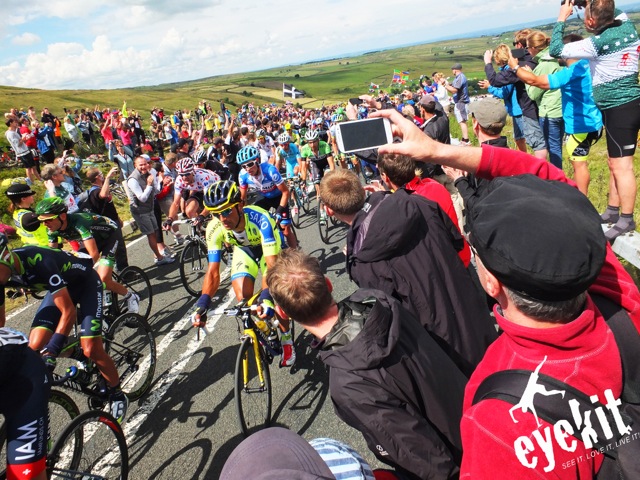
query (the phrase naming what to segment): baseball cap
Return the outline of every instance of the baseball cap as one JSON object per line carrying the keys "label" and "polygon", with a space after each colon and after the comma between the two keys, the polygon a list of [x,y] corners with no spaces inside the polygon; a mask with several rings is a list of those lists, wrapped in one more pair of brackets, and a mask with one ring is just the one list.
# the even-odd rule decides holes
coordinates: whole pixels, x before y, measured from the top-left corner
{"label": "baseball cap", "polygon": [[495,98],[485,98],[470,103],[467,108],[470,114],[472,114],[482,127],[488,127],[493,124],[500,124],[503,126],[506,124],[507,112],[503,102]]}
{"label": "baseball cap", "polygon": [[[236,447],[227,460],[220,475],[220,480],[264,480],[276,478],[299,480],[327,480],[336,478],[318,453],[304,438],[289,430],[277,426],[259,431],[251,435]],[[248,458],[260,458],[260,468],[257,472],[255,463],[247,461]]]}
{"label": "baseball cap", "polygon": [[459,63],[455,63],[451,68],[452,70],[456,69],[454,70],[462,70],[462,65]]}
{"label": "baseball cap", "polygon": [[189,144],[188,140],[184,138],[182,138],[178,141],[177,145],[177,149],[181,149],[184,146]]}
{"label": "baseball cap", "polygon": [[16,183],[9,186],[9,187],[6,191],[7,196],[12,199],[18,199],[30,196],[36,193],[31,189],[29,185],[20,183]]}
{"label": "baseball cap", "polygon": [[427,106],[430,103],[435,103],[436,101],[435,97],[431,95],[427,94],[426,94],[422,96],[418,102],[419,105]]}
{"label": "baseball cap", "polygon": [[531,298],[544,301],[562,301],[574,298],[588,289],[598,276],[604,263],[607,243],[600,222],[600,216],[586,196],[573,187],[563,182],[540,179],[536,176],[528,174],[510,177],[499,177],[489,183],[486,194],[469,209],[468,219],[471,243],[483,264],[497,279],[510,289]]}

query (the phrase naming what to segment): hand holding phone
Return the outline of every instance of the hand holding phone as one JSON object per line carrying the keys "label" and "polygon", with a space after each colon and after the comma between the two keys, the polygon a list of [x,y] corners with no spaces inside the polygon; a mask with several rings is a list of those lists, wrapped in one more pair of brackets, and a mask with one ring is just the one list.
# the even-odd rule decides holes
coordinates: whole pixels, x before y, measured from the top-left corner
{"label": "hand holding phone", "polygon": [[391,125],[388,119],[378,117],[367,119],[338,123],[336,130],[336,142],[341,153],[349,153],[376,148],[393,142]]}

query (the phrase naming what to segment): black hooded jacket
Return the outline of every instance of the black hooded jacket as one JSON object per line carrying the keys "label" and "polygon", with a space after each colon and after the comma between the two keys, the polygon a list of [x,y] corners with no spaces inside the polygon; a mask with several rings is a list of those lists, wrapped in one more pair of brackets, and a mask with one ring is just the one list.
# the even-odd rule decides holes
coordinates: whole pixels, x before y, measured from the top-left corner
{"label": "black hooded jacket", "polygon": [[462,238],[452,222],[436,203],[402,189],[392,194],[380,192],[371,195],[364,207],[356,216],[347,236],[347,267],[350,277],[362,288],[374,288],[396,297],[407,310],[413,314],[468,377],[482,358],[488,346],[498,337],[485,303],[457,254],[462,247]]}
{"label": "black hooded jacket", "polygon": [[451,360],[398,301],[380,291],[361,289],[339,304],[339,319],[321,345],[320,358],[330,369],[330,392],[336,413],[345,422],[362,433],[370,449],[382,461],[391,465],[411,479],[449,479],[458,477],[461,454],[460,423],[466,378]]}

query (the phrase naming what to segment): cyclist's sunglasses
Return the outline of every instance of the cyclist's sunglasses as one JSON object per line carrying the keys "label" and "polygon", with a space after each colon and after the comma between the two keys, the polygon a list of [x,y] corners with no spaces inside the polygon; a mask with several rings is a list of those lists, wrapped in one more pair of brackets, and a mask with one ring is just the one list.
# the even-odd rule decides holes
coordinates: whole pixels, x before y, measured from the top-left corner
{"label": "cyclist's sunglasses", "polygon": [[38,220],[45,222],[57,219],[60,216],[58,215],[40,215],[42,216],[38,216]]}
{"label": "cyclist's sunglasses", "polygon": [[218,213],[216,215],[221,217],[226,218],[231,215],[235,207],[235,204],[233,207],[229,208]]}
{"label": "cyclist's sunglasses", "polygon": [[256,161],[252,161],[244,164],[243,165],[244,168],[247,169],[253,168],[257,163]]}

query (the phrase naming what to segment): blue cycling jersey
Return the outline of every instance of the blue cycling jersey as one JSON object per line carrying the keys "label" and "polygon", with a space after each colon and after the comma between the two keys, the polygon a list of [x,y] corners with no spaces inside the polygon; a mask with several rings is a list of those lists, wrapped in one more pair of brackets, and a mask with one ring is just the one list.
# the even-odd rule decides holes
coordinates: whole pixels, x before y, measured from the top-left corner
{"label": "blue cycling jersey", "polygon": [[281,146],[277,149],[277,153],[278,157],[285,159],[286,163],[294,166],[298,164],[298,158],[300,158],[300,151],[297,145],[293,144],[294,143],[289,143],[289,147],[288,151],[284,150]]}
{"label": "blue cycling jersey", "polygon": [[242,169],[239,175],[239,186],[242,190],[248,188],[249,192],[257,192],[267,198],[274,198],[279,197],[283,194],[277,187],[283,183],[283,178],[273,164],[265,163],[260,164],[260,174],[256,177],[250,175],[246,170]]}

